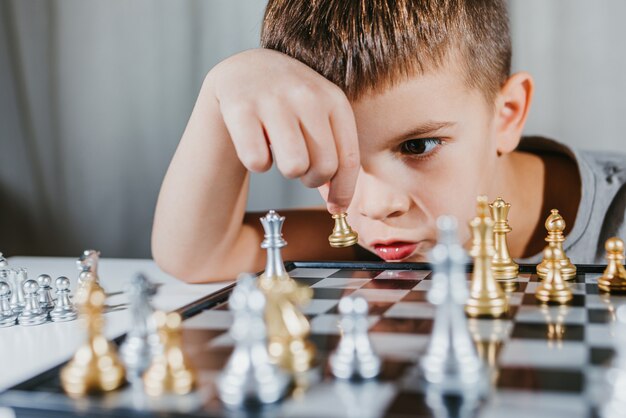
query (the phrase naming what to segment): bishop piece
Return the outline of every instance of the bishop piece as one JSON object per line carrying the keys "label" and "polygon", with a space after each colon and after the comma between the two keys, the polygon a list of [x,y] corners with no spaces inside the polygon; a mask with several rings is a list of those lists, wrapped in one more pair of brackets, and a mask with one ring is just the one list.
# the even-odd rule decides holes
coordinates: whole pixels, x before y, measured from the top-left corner
{"label": "bishop piece", "polygon": [[[561,266],[561,275],[566,280],[572,280],[576,275],[576,267],[565,254],[563,247],[563,242],[565,238],[563,233],[567,225],[557,209],[552,209],[550,214],[545,222],[545,227],[548,232],[548,236],[544,239],[550,246],[555,247],[559,250],[557,253],[558,261]],[[537,267],[537,275],[542,279],[546,278],[549,269],[548,265],[548,261],[544,259]]]}
{"label": "bishop piece", "polygon": [[351,246],[358,242],[358,236],[357,232],[353,231],[347,222],[347,214],[345,213],[331,215],[335,222],[332,234],[328,238],[329,242],[332,247],[339,248]]}
{"label": "bishop piece", "polygon": [[616,237],[608,239],[605,244],[607,262],[607,266],[602,276],[598,280],[598,287],[605,292],[616,293],[622,293],[626,292],[626,270],[623,265],[624,259],[624,242],[620,239]]}

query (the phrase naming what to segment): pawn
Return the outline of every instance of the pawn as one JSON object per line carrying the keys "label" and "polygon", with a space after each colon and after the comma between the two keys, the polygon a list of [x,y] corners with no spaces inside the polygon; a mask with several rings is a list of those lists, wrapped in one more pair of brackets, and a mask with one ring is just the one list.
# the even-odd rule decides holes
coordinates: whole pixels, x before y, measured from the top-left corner
{"label": "pawn", "polygon": [[626,270],[623,265],[624,259],[624,242],[620,239],[616,237],[608,239],[605,244],[607,262],[607,266],[602,275],[598,280],[598,287],[605,292],[616,293],[621,293],[626,292]]}
{"label": "pawn", "polygon": [[[545,227],[548,232],[548,236],[544,240],[552,247],[556,247],[559,251],[557,252],[559,257],[558,261],[561,267],[561,274],[564,279],[567,280],[573,279],[576,275],[576,267],[565,254],[563,247],[563,243],[565,238],[563,233],[567,225],[557,209],[552,209],[550,214],[545,222]],[[548,261],[544,259],[537,267],[537,274],[541,279],[545,279],[548,273]]]}
{"label": "pawn", "polygon": [[372,347],[368,334],[368,303],[363,297],[356,297],[346,296],[339,301],[339,311],[341,315],[340,325],[342,330],[342,336],[337,349],[330,357],[330,364],[333,375],[338,378],[345,379],[357,378],[366,379],[373,378],[379,374],[381,362]]}
{"label": "pawn", "polygon": [[40,308],[46,312],[51,311],[54,307],[54,302],[51,293],[52,289],[51,284],[51,278],[48,274],[43,274],[38,276],[37,281],[39,285],[38,295]]}
{"label": "pawn", "polygon": [[8,327],[16,324],[17,315],[14,314],[10,306],[10,300],[11,292],[10,287],[6,281],[0,281],[0,327]]}
{"label": "pawn", "polygon": [[70,299],[70,281],[66,276],[61,276],[56,279],[55,283],[57,299],[56,304],[50,313],[51,320],[55,322],[64,322],[73,320],[77,318],[77,311]]}
{"label": "pawn", "polygon": [[563,256],[558,248],[549,245],[544,250],[543,254],[547,269],[547,274],[544,280],[537,288],[535,295],[538,300],[545,303],[552,302],[561,304],[565,304],[573,298],[572,292],[562,276],[561,270],[562,268],[559,261]]}
{"label": "pawn", "polygon": [[24,282],[23,287],[25,295],[25,304],[24,308],[18,317],[18,324],[26,326],[30,326],[44,324],[47,320],[47,313],[40,307],[37,293],[39,286],[35,280],[28,280]]}
{"label": "pawn", "polygon": [[347,222],[347,214],[345,213],[331,215],[335,222],[332,234],[328,238],[329,242],[332,247],[339,248],[351,246],[358,242],[358,236],[357,232],[353,231]]}
{"label": "pawn", "polygon": [[151,396],[160,396],[165,393],[173,393],[179,395],[184,395],[189,393],[194,389],[196,381],[196,374],[190,366],[182,349],[181,328],[182,319],[179,313],[174,312],[167,314],[158,310],[153,317],[158,329],[164,351],[155,357],[143,377],[144,387],[147,394]]}
{"label": "pawn", "polygon": [[8,263],[6,259],[0,251],[0,269],[4,269],[4,268],[8,267]]}

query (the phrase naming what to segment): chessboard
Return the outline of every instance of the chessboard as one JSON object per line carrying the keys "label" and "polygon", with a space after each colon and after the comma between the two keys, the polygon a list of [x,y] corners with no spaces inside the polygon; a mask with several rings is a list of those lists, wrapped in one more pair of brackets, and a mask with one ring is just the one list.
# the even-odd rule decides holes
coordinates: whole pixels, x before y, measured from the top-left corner
{"label": "chessboard", "polygon": [[[416,373],[416,364],[427,348],[433,324],[434,308],[427,300],[427,293],[432,284],[430,265],[415,263],[377,263],[290,262],[285,264],[291,277],[313,290],[313,300],[303,310],[311,325],[311,338],[318,350],[318,368],[297,380],[289,395],[278,403],[257,409],[228,410],[219,402],[214,382],[233,351],[233,341],[228,332],[233,320],[227,301],[232,286],[178,310],[183,316],[183,347],[198,374],[198,389],[189,395],[151,398],[129,386],[103,395],[72,399],[63,393],[59,380],[60,365],[14,387],[0,395],[0,405],[13,408],[18,417],[99,416],[178,416],[201,417],[225,416],[298,417],[408,417],[455,416],[441,410],[460,408],[458,399],[447,397],[438,400],[427,394]],[[596,283],[605,266],[578,265],[578,276],[569,282],[575,296],[569,305],[552,306],[539,304],[533,295],[540,279],[534,274],[536,266],[522,265],[514,287],[508,294],[510,311],[499,319],[468,318],[468,326],[478,352],[488,367],[491,390],[476,406],[476,417],[596,417],[608,394],[606,375],[614,355],[614,338],[612,324],[617,306],[626,303],[626,297],[605,294],[599,291]],[[379,378],[363,381],[342,381],[331,376],[327,360],[340,338],[338,302],[345,295],[360,295],[369,302],[369,336],[374,348],[383,361]]]}

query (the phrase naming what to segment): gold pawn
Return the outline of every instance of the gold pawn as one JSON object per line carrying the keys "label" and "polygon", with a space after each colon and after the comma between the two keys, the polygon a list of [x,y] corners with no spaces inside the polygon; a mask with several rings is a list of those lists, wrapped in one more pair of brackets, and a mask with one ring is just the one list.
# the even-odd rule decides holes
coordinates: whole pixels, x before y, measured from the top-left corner
{"label": "gold pawn", "polygon": [[144,387],[147,394],[151,396],[159,396],[165,393],[173,393],[179,395],[184,395],[189,393],[194,389],[196,380],[195,372],[190,366],[182,349],[181,327],[182,319],[179,313],[173,312],[167,314],[161,311],[156,311],[153,316],[163,348],[163,352],[155,357],[143,377]]}
{"label": "gold pawn", "polygon": [[108,342],[103,333],[104,323],[103,310],[106,297],[101,288],[95,286],[94,281],[88,281],[81,293],[76,295],[80,316],[85,319],[87,331],[87,341],[79,348],[70,362],[61,370],[60,378],[63,389],[71,396],[82,396],[89,393],[106,392],[114,390],[122,386],[125,380],[125,369],[118,357],[114,346]]}
{"label": "gold pawn", "polygon": [[504,314],[508,309],[508,303],[505,295],[500,285],[495,279],[491,268],[491,264],[495,251],[493,243],[493,230],[494,222],[490,217],[486,195],[477,198],[477,216],[469,223],[473,237],[473,244],[470,253],[474,261],[474,266],[470,288],[470,295],[464,310],[471,317],[483,316],[498,317]]}
{"label": "gold pawn", "polygon": [[330,245],[335,248],[339,248],[351,246],[358,242],[358,236],[357,232],[353,231],[347,222],[347,214],[345,213],[331,215],[335,222],[332,234],[328,238]]}
{"label": "gold pawn", "polygon": [[605,246],[607,262],[607,266],[602,275],[598,280],[598,287],[605,292],[616,293],[622,293],[626,292],[626,270],[623,265],[624,259],[624,242],[620,239],[616,237],[612,237],[605,242]]}
{"label": "gold pawn", "polygon": [[[545,227],[548,232],[548,236],[544,240],[552,247],[558,249],[559,258],[558,261],[561,267],[561,275],[566,280],[570,280],[576,277],[576,266],[572,264],[570,260],[565,254],[563,247],[563,242],[565,239],[563,232],[567,225],[557,209],[552,209],[550,214],[545,222]],[[548,272],[548,262],[544,259],[537,267],[537,274],[540,278],[545,279]]]}
{"label": "gold pawn", "polygon": [[519,268],[518,264],[514,262],[510,255],[506,239],[507,235],[513,230],[508,223],[508,215],[511,205],[505,202],[502,198],[498,197],[494,202],[489,205],[491,214],[494,221],[494,234],[495,254],[492,261],[492,270],[496,280],[504,280],[509,281],[517,278],[519,272]]}
{"label": "gold pawn", "polygon": [[569,302],[573,297],[572,291],[562,276],[561,272],[562,268],[559,262],[563,255],[558,247],[548,245],[544,250],[543,254],[547,267],[547,275],[537,288],[535,295],[536,299],[544,303],[553,302],[563,304]]}

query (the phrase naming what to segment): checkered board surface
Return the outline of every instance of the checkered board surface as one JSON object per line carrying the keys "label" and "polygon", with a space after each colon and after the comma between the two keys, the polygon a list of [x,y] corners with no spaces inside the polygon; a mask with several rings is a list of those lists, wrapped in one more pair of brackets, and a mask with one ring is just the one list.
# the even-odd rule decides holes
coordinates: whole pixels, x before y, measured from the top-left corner
{"label": "checkered board surface", "polygon": [[[235,416],[330,417],[340,416],[369,417],[431,417],[434,412],[415,376],[417,362],[426,349],[433,324],[435,309],[426,299],[431,283],[429,266],[420,264],[344,263],[308,263],[289,263],[290,275],[299,282],[312,288],[314,293],[313,301],[303,309],[311,323],[311,339],[317,346],[321,365],[317,379],[311,374],[307,383],[278,404],[261,411],[240,410]],[[605,377],[614,353],[612,327],[615,309],[626,302],[626,296],[605,295],[598,291],[597,280],[603,270],[603,266],[581,266],[575,280],[569,282],[574,293],[574,300],[567,306],[547,306],[538,304],[533,294],[539,282],[532,266],[523,266],[515,288],[509,295],[510,312],[501,319],[468,319],[468,326],[481,356],[490,367],[492,391],[477,409],[476,417],[596,417],[609,392]],[[29,384],[24,384],[0,397],[0,402],[21,406],[17,411],[33,412],[33,403],[40,409],[50,405],[62,415],[85,412],[129,416],[146,414],[200,416],[231,416],[221,406],[215,392],[214,382],[233,350],[233,341],[227,332],[233,320],[226,302],[220,302],[183,321],[185,350],[199,373],[200,387],[194,394],[182,397],[143,398],[128,388],[102,397],[73,401],[63,395],[58,386],[58,375]],[[349,294],[362,296],[369,301],[369,334],[374,347],[383,360],[382,376],[369,382],[344,382],[334,379],[328,370],[327,359],[339,341],[337,304],[340,298]],[[43,416],[52,416],[49,409]]]}

